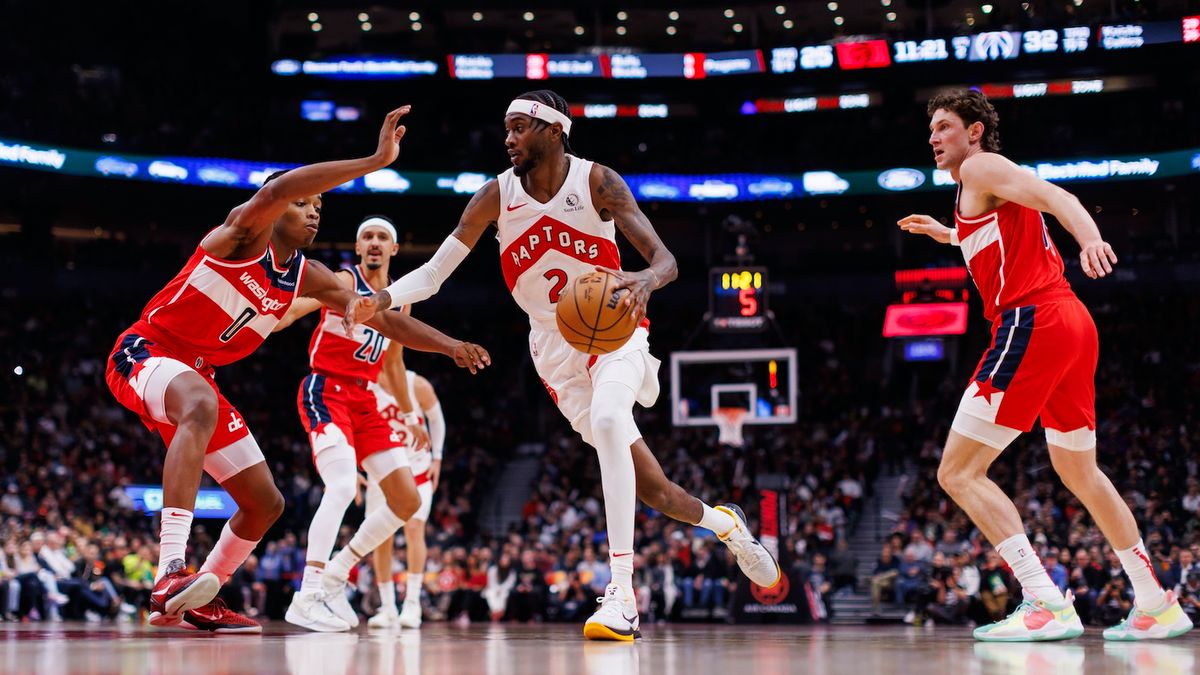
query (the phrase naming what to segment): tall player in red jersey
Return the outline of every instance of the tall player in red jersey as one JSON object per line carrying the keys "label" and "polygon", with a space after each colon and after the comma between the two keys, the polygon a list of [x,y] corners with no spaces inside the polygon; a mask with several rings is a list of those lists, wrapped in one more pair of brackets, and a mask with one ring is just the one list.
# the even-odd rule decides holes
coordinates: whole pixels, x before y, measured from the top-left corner
{"label": "tall player in red jersey", "polygon": [[[227,609],[215,596],[219,588],[242,563],[283,509],[283,502],[259,448],[240,413],[221,395],[214,378],[214,367],[241,360],[260,346],[297,296],[308,296],[341,310],[353,295],[323,264],[307,260],[299,250],[313,242],[320,222],[321,192],[393,163],[406,127],[398,125],[408,106],[387,114],[375,152],[366,158],[320,163],[274,174],[247,202],[231,210],[224,223],[207,234],[181,272],[147,304],[139,319],[119,337],[107,363],[106,380],[115,397],[161,435],[168,448],[164,466],[159,565],[151,600],[150,623],[224,632],[260,632],[260,625]],[[188,575],[183,562],[202,470],[208,472],[239,505],[199,572]],[[376,316],[372,327],[414,349],[444,353],[473,372],[490,361],[483,348],[453,340],[418,321],[393,311]]]}
{"label": "tall player in red jersey", "polygon": [[[733,550],[744,573],[756,584],[769,587],[778,583],[782,573],[772,556],[751,536],[740,509],[734,505],[710,507],[667,479],[632,418],[634,402],[649,406],[658,398],[657,361],[649,352],[646,320],[621,349],[595,357],[572,349],[558,332],[554,316],[559,292],[576,276],[601,268],[615,275],[636,317],[644,317],[649,294],[677,277],[676,263],[617,171],[570,154],[568,143],[572,122],[567,102],[550,90],[525,93],[509,104],[504,117],[510,169],[482,187],[469,202],[457,226],[431,260],[372,298],[356,298],[345,314],[348,321],[361,320],[389,308],[431,297],[489,227],[497,227],[505,280],[517,303],[531,318],[530,348],[535,367],[557,406],[582,439],[597,449],[603,486],[612,578],[597,612],[584,624],[585,638],[629,641],[640,635],[640,623],[631,582],[636,499],[673,518],[711,530]],[[615,233],[618,228],[649,263],[647,270],[621,271]]]}
{"label": "tall player in red jersey", "polygon": [[[393,370],[393,377],[404,379],[403,360],[384,357],[399,349],[378,332],[361,324],[348,333],[343,329],[342,315],[313,299],[303,298],[296,300],[274,330],[281,330],[309,313],[321,308],[320,319],[311,337],[309,352],[310,374],[301,380],[297,402],[300,419],[311,443],[314,463],[326,488],[308,530],[306,560],[301,589],[293,595],[285,620],[317,632],[345,631],[358,625],[358,615],[346,599],[345,581],[360,552],[370,551],[387,540],[419,509],[420,499],[402,440],[378,410],[375,394],[370,388],[386,370]],[[389,284],[388,266],[398,249],[396,231],[391,221],[379,215],[364,219],[357,228],[355,250],[360,259],[356,266],[336,272],[337,279],[347,288],[360,295],[370,295]],[[364,520],[349,543],[332,561],[330,556],[344,516],[357,491],[359,465],[367,472],[382,494],[370,507]]]}
{"label": "tall player in red jersey", "polygon": [[1013,503],[987,475],[988,467],[1020,433],[1029,431],[1040,416],[1053,466],[1067,488],[1080,499],[1118,555],[1135,591],[1135,606],[1126,620],[1104,631],[1106,640],[1135,640],[1176,637],[1193,627],[1173,594],[1160,587],[1129,508],[1097,465],[1094,377],[1098,358],[1098,335],[1092,319],[1063,276],[1064,264],[1046,229],[1041,212],[1053,214],[1080,245],[1081,270],[1093,280],[1111,273],[1117,257],[1077,198],[999,155],[998,115],[982,93],[969,91],[938,95],[929,102],[931,142],[937,168],[949,171],[959,187],[955,211],[956,228],[946,228],[928,215],[911,215],[899,221],[901,229],[959,247],[983,299],[985,316],[993,322],[991,347],[985,352],[963,396],[946,443],[938,472],[939,483],[993,544],[1021,582],[1025,600],[1007,619],[975,629],[975,638],[986,641],[1028,641],[1068,639],[1084,632],[1069,591],[1065,597],[1053,584],[1029,540]]}

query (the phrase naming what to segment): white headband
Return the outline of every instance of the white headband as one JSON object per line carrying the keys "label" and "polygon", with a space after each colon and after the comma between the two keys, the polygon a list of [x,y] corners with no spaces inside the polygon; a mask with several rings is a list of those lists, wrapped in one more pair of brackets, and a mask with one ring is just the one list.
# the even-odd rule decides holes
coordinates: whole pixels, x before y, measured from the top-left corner
{"label": "white headband", "polygon": [[564,134],[569,136],[572,122],[567,116],[548,105],[536,101],[517,99],[511,102],[507,110],[506,115],[514,113],[524,114],[551,124],[556,123],[561,124]]}
{"label": "white headband", "polygon": [[366,228],[374,226],[383,228],[390,234],[394,242],[398,242],[397,231],[391,222],[379,217],[370,217],[362,222],[358,228],[356,235],[356,240],[361,237],[362,233]]}

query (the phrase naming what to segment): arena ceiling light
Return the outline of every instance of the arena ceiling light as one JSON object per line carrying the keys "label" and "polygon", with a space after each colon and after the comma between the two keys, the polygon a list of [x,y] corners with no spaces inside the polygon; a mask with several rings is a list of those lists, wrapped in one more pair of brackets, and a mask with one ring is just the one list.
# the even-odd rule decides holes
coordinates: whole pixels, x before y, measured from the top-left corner
{"label": "arena ceiling light", "polygon": [[627,30],[625,26],[617,26],[616,29],[616,33],[619,35],[623,36],[627,34]]}
{"label": "arena ceiling light", "polygon": [[783,5],[777,5],[775,8],[775,12],[780,15],[786,14],[785,13],[787,8]]}
{"label": "arena ceiling light", "polygon": [[889,11],[886,15],[887,20],[890,22],[895,22],[897,19],[897,14],[894,12]]}
{"label": "arena ceiling light", "polygon": [[667,35],[676,35],[677,31],[676,27],[672,25],[666,27],[665,31]]}
{"label": "arena ceiling light", "polygon": [[618,21],[624,21],[628,20],[628,14],[626,11],[622,10],[617,12],[617,17]]}
{"label": "arena ceiling light", "polygon": [[409,14],[409,20],[413,22],[417,22],[422,18],[419,12],[414,11]]}
{"label": "arena ceiling light", "polygon": [[732,30],[736,33],[740,33],[742,32],[744,27],[741,23],[734,23],[732,26]]}
{"label": "arena ceiling light", "polygon": [[732,19],[735,15],[734,9],[728,8],[724,10],[724,16],[728,19]]}
{"label": "arena ceiling light", "polygon": [[307,17],[311,24],[319,20],[319,14],[316,12],[310,12]]}
{"label": "arena ceiling light", "polygon": [[990,14],[994,9],[993,5],[989,4],[984,4],[980,7],[983,14]]}
{"label": "arena ceiling light", "polygon": [[483,13],[477,11],[472,14],[472,20],[476,22],[481,22],[484,17]]}
{"label": "arena ceiling light", "polygon": [[320,32],[324,26],[319,22],[313,22],[311,25],[311,30],[314,32]]}
{"label": "arena ceiling light", "polygon": [[840,5],[836,2],[829,2],[827,5],[827,9],[832,12],[836,12]]}
{"label": "arena ceiling light", "polygon": [[783,27],[790,30],[795,26],[794,21],[790,19],[785,19],[782,23]]}
{"label": "arena ceiling light", "polygon": [[414,32],[418,32],[422,30],[423,26],[420,22],[413,22],[411,26],[411,28]]}
{"label": "arena ceiling light", "polygon": [[833,20],[834,24],[837,26],[842,26],[844,23],[844,18],[841,16],[835,16]]}
{"label": "arena ceiling light", "polygon": [[523,15],[523,19],[527,22],[532,22],[535,17],[534,13],[530,11],[526,11]]}
{"label": "arena ceiling light", "polygon": [[362,32],[369,32],[373,27],[372,23],[368,21],[363,21],[360,25]]}
{"label": "arena ceiling light", "polygon": [[584,34],[585,30],[583,26],[579,25],[575,26],[574,31],[575,35],[580,36]]}
{"label": "arena ceiling light", "polygon": [[365,12],[360,12],[357,17],[360,23],[364,23],[369,21],[369,14]]}
{"label": "arena ceiling light", "polygon": [[680,16],[678,11],[673,10],[667,14],[670,21],[675,21],[679,20]]}

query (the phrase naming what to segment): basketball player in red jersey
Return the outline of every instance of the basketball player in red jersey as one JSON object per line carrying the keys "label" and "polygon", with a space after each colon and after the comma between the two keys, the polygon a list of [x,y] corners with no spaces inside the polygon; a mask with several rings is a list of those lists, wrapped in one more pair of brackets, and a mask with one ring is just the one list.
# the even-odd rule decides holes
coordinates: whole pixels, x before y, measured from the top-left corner
{"label": "basketball player in red jersey", "polygon": [[[509,104],[505,116],[506,148],[513,167],[474,194],[455,229],[431,260],[371,298],[356,298],[345,314],[348,323],[372,317],[377,311],[431,297],[491,225],[498,229],[505,280],[516,301],[531,318],[530,348],[536,368],[550,394],[573,428],[597,451],[601,469],[613,582],[607,587],[599,609],[585,624],[584,635],[591,639],[632,640],[640,634],[638,614],[631,583],[635,505],[636,499],[676,519],[710,529],[735,552],[741,569],[755,583],[770,588],[782,577],[776,561],[749,533],[744,517],[736,505],[710,507],[668,480],[637,429],[632,413],[634,402],[649,406],[657,399],[659,361],[648,353],[648,322],[644,321],[625,345],[611,353],[592,357],[569,346],[556,329],[555,306],[559,294],[575,276],[601,268],[617,277],[617,288],[629,289],[627,301],[635,317],[644,317],[649,293],[676,278],[676,263],[619,174],[610,168],[570,155],[568,143],[572,122],[566,101],[550,90],[522,94]],[[618,228],[650,264],[640,272],[622,271],[614,233]]]}
{"label": "basketball player in red jersey", "polygon": [[[352,552],[373,550],[381,542],[389,542],[397,529],[417,511],[421,502],[411,470],[396,471],[410,466],[402,439],[379,412],[374,393],[369,389],[389,367],[404,381],[403,361],[383,357],[394,349],[382,333],[361,325],[345,333],[341,313],[323,307],[317,299],[301,298],[295,301],[275,328],[276,332],[315,310],[323,309],[310,343],[309,360],[312,372],[301,381],[298,396],[298,412],[313,449],[313,461],[326,488],[310,525],[301,590],[294,595],[285,617],[291,623],[319,632],[343,631],[358,626],[358,615],[346,599],[345,580],[358,557]],[[372,215],[361,222],[356,232],[355,251],[361,260],[352,268],[339,270],[335,275],[344,286],[357,294],[370,295],[389,284],[388,266],[398,250],[396,230],[389,218]],[[330,556],[345,513],[357,492],[358,466],[363,467],[382,494],[373,507],[346,549],[331,561]]]}
{"label": "basketball player in red jersey", "polygon": [[[118,340],[107,363],[106,380],[115,397],[161,435],[168,448],[164,466],[159,565],[151,600],[151,625],[176,625],[220,632],[260,632],[260,625],[227,609],[216,596],[218,589],[242,563],[283,509],[283,502],[259,448],[238,411],[219,393],[213,368],[243,359],[260,345],[297,296],[310,296],[341,310],[353,294],[322,264],[308,261],[299,250],[313,242],[320,220],[321,192],[393,163],[406,128],[397,124],[408,111],[407,105],[386,115],[375,153],[365,158],[321,163],[275,174],[247,202],[233,209],[224,223],[207,234],[181,272],[147,304],[140,317]],[[206,470],[235,500],[239,508],[224,528],[214,548],[198,573],[188,574],[183,563],[201,472]],[[473,372],[490,361],[481,347],[456,341],[414,319],[390,311],[375,317],[374,328],[416,349],[444,353]]]}
{"label": "basketball player in red jersey", "polygon": [[1091,316],[1064,279],[1064,264],[1047,231],[1041,212],[1053,214],[1081,246],[1081,270],[1092,279],[1110,274],[1117,257],[1078,198],[998,155],[997,113],[981,92],[969,91],[938,95],[929,102],[931,143],[937,168],[947,170],[958,184],[954,229],[945,227],[927,215],[911,215],[899,221],[899,227],[960,248],[982,297],[986,317],[993,322],[991,347],[985,352],[963,396],[946,443],[938,473],[939,483],[994,545],[1023,586],[1024,601],[1007,619],[975,629],[975,638],[985,641],[1031,641],[1068,639],[1084,632],[1069,591],[1065,597],[1050,579],[1024,529],[1014,504],[987,475],[987,470],[1008,444],[1041,417],[1053,466],[1067,488],[1080,499],[1118,555],[1135,591],[1135,606],[1126,620],[1104,631],[1106,640],[1137,640],[1176,637],[1193,627],[1172,593],[1160,587],[1130,509],[1097,466],[1094,379],[1098,356],[1098,336]]}

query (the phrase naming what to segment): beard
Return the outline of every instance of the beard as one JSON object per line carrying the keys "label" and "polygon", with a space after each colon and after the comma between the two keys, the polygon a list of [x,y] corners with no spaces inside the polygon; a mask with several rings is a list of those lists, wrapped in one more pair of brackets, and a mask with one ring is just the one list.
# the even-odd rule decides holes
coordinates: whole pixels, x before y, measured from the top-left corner
{"label": "beard", "polygon": [[526,159],[522,162],[514,166],[514,175],[520,177],[527,174],[537,166],[541,158],[541,153],[531,153],[533,152],[527,154]]}
{"label": "beard", "polygon": [[367,269],[373,271],[379,269],[383,266],[382,263],[376,262],[366,262],[365,265]]}

